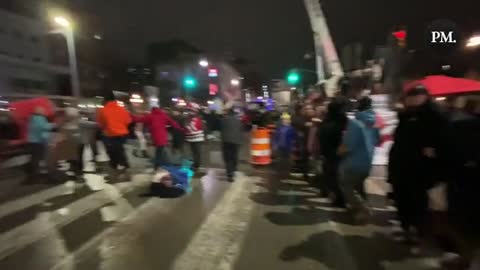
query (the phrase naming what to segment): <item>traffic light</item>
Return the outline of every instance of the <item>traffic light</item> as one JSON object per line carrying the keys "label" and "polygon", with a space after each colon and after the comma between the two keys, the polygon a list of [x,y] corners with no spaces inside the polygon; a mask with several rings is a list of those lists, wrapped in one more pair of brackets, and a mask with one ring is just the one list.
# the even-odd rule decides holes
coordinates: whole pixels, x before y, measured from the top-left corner
{"label": "traffic light", "polygon": [[290,71],[287,76],[287,82],[292,85],[296,85],[300,82],[301,78],[300,74],[298,72],[294,71]]}
{"label": "traffic light", "polygon": [[197,79],[191,76],[185,76],[183,80],[183,85],[185,89],[190,90],[194,89],[198,86],[198,82]]}
{"label": "traffic light", "polygon": [[395,37],[396,43],[397,45],[402,48],[406,47],[407,31],[405,30],[398,30],[400,31],[395,31],[391,34]]}

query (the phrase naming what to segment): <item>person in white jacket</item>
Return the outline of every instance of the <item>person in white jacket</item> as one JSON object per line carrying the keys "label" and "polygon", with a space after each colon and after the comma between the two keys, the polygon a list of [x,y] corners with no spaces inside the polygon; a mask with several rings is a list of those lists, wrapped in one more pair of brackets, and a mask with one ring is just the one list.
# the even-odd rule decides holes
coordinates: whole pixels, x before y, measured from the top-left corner
{"label": "person in white jacket", "polygon": [[190,110],[189,113],[185,128],[186,132],[185,137],[186,137],[186,141],[190,144],[192,153],[193,161],[193,169],[197,170],[200,166],[201,158],[201,147],[205,139],[204,128],[203,122],[197,111],[193,110]]}

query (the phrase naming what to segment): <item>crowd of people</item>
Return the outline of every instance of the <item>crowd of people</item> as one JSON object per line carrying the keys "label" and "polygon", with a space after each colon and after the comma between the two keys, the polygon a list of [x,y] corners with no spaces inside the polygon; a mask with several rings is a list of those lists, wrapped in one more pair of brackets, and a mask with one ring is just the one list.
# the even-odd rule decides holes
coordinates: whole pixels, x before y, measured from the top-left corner
{"label": "crowd of people", "polygon": [[[134,155],[143,158],[149,158],[147,141],[151,141],[154,151],[152,161],[154,170],[175,163],[180,163],[179,159],[191,158],[193,170],[198,170],[202,164],[202,146],[206,138],[207,126],[212,124],[204,121],[199,110],[195,108],[175,108],[167,111],[155,106],[151,111],[136,114],[129,111],[116,100],[113,94],[104,97],[104,105],[88,118],[81,115],[78,109],[70,107],[64,109],[62,118],[55,123],[49,122],[43,108],[38,106],[29,120],[27,129],[28,133],[27,140],[31,159],[28,166],[28,181],[37,181],[42,173],[42,168],[49,169],[48,164],[50,146],[54,143],[60,156],[53,157],[57,160],[68,160],[73,167],[76,174],[80,177],[84,174],[85,147],[91,148],[93,162],[98,154],[97,143],[101,142],[105,147],[109,162],[108,173],[109,177],[114,179],[121,176],[128,176],[130,165],[125,146],[128,139],[134,137],[138,142],[138,149],[134,149]],[[240,119],[235,113],[233,107],[229,106],[222,117],[218,118],[218,125],[222,136],[224,160],[229,181],[233,181],[238,161],[238,145],[243,143],[244,126]],[[189,143],[191,155],[187,155],[184,148],[185,143]],[[167,147],[171,149],[171,155],[167,155]],[[173,156],[180,157],[175,161],[171,160]],[[150,140],[145,137],[147,129]]]}
{"label": "crowd of people", "polygon": [[[478,214],[479,204],[475,201],[480,185],[480,103],[478,97],[453,97],[439,104],[422,85],[406,90],[398,107],[398,125],[393,135],[393,143],[389,156],[387,179],[392,188],[391,195],[404,233],[396,238],[406,242],[415,254],[423,244],[435,242],[446,251],[452,251],[461,254],[454,267],[467,265],[474,256],[473,252],[479,243],[476,229],[480,223]],[[308,181],[312,182],[320,188],[321,196],[329,196],[334,207],[348,208],[354,223],[365,224],[373,214],[366,205],[365,181],[370,175],[375,148],[384,142],[380,132],[385,122],[372,108],[372,99],[367,96],[358,97],[354,105],[342,95],[327,101],[306,101],[294,109],[291,114],[284,112],[274,138],[274,148],[277,154],[279,178],[285,178],[287,173],[296,170]],[[309,176],[313,172],[318,172],[312,180]]]}
{"label": "crowd of people", "polygon": [[[264,109],[249,111],[241,118],[231,106],[222,114],[203,114],[194,108],[168,111],[154,107],[150,112],[140,115],[130,113],[116,101],[114,96],[106,96],[104,107],[98,110],[96,117],[84,120],[75,108],[67,108],[61,125],[51,124],[46,118],[42,109],[37,107],[28,124],[28,140],[31,156],[28,172],[30,179],[35,180],[40,172],[40,165],[47,155],[48,144],[56,140],[51,138],[52,130],[64,134],[61,140],[70,140],[76,142],[73,160],[78,173],[82,173],[85,147],[90,146],[95,157],[97,141],[101,140],[104,144],[109,157],[110,175],[116,176],[128,172],[129,164],[125,148],[126,139],[133,133],[139,142],[139,156],[148,158],[146,138],[143,130],[148,130],[154,148],[153,167],[157,169],[171,163],[165,152],[167,147],[180,156],[185,156],[184,144],[189,143],[193,167],[196,171],[202,164],[202,145],[206,139],[206,130],[219,130],[221,135],[223,157],[228,180],[233,182],[237,168],[240,145],[244,142],[243,133],[253,126],[273,126],[272,147],[278,179],[286,179],[292,171],[300,174],[320,189],[320,196],[329,196],[333,207],[348,208],[354,223],[364,224],[368,222],[372,214],[366,202],[365,182],[370,175],[375,149],[383,143],[381,132],[385,121],[372,109],[372,99],[367,95],[358,97],[353,106],[350,98],[339,95],[329,99],[324,96],[313,100],[306,99],[297,103],[292,110],[285,108],[268,112]],[[393,144],[389,153],[388,180],[392,187],[390,198],[394,201],[403,230],[403,240],[417,251],[425,240],[435,239],[444,250],[460,253],[459,263],[467,265],[473,258],[476,245],[480,243],[476,229],[480,222],[476,193],[480,187],[480,106],[478,98],[450,98],[439,105],[423,86],[416,86],[404,92],[398,111],[398,125],[393,135]],[[438,203],[439,197],[448,203]]]}

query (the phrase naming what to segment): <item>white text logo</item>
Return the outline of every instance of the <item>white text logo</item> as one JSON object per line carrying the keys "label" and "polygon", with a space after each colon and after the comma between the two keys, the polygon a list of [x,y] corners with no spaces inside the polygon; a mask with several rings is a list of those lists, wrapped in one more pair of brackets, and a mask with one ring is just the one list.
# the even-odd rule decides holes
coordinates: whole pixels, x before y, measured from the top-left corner
{"label": "white text logo", "polygon": [[453,33],[454,35],[453,31],[446,32],[444,31],[431,31],[431,43],[455,43],[457,42],[455,38],[454,40]]}

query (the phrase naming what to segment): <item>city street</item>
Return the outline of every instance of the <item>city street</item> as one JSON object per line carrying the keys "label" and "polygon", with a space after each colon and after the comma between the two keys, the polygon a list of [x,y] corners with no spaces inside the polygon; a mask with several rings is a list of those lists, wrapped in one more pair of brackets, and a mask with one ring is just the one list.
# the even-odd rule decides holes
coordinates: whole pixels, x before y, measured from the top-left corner
{"label": "city street", "polygon": [[374,206],[375,217],[369,226],[353,226],[344,210],[329,207],[328,200],[319,198],[317,190],[306,183],[293,177],[283,180],[276,179],[274,172],[267,168],[252,169],[246,162],[246,150],[236,181],[232,184],[227,181],[218,159],[218,144],[211,143],[204,153],[209,153],[207,166],[193,181],[193,192],[181,198],[165,199],[144,196],[148,188],[151,175],[145,171],[149,162],[131,157],[132,162],[137,167],[130,181],[112,183],[90,179],[85,182],[68,182],[57,185],[21,185],[22,172],[11,173],[8,179],[1,178],[2,192],[0,196],[0,269],[44,270],[100,269],[104,270],[195,269],[276,269],[387,269],[439,269],[434,256],[416,257],[410,255],[407,248],[391,240],[393,208],[385,206],[381,195],[383,178],[371,178],[367,184],[370,201]]}

